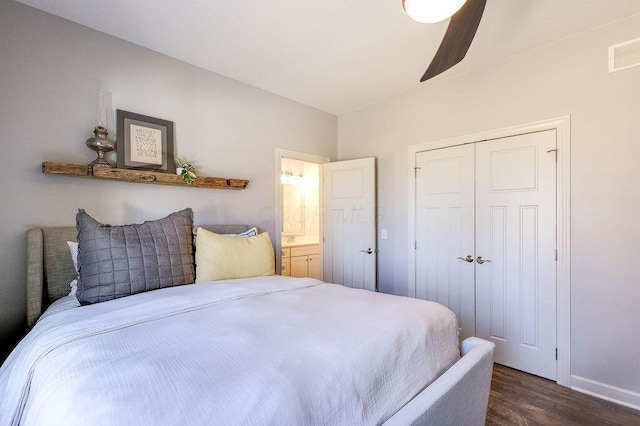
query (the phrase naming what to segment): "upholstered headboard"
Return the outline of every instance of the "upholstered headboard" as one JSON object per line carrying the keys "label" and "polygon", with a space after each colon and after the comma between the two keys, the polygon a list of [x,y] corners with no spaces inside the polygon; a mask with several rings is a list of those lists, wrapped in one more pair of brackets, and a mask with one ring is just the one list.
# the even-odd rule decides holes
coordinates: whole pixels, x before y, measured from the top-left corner
{"label": "upholstered headboard", "polygon": [[[75,227],[52,227],[50,228],[34,228],[29,230],[27,234],[27,318],[28,326],[32,327],[45,309],[54,301],[68,294],[70,290],[69,283],[77,277],[66,241],[76,241],[77,232]],[[198,225],[201,227],[213,232],[221,234],[237,234],[251,229],[249,225]]]}

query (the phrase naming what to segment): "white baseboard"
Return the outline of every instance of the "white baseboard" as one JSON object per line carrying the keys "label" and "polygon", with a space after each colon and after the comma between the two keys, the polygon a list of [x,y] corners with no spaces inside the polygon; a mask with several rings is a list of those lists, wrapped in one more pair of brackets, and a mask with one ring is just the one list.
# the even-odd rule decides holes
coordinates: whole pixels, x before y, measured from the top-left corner
{"label": "white baseboard", "polygon": [[595,397],[613,402],[633,409],[640,410],[640,394],[629,390],[606,384],[582,377],[573,375],[571,377],[571,388],[576,391],[590,395]]}

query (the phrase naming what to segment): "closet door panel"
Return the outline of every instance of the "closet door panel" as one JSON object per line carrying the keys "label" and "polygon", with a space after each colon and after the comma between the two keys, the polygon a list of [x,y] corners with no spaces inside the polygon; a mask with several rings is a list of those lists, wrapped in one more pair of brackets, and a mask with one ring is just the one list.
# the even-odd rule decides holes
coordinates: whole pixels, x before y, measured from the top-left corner
{"label": "closet door panel", "polygon": [[416,157],[416,271],[416,297],[441,303],[449,308],[456,314],[461,330],[461,339],[475,335],[474,278],[474,264],[458,258],[474,257],[474,146],[469,144],[460,146],[418,153]]}
{"label": "closet door panel", "polygon": [[478,336],[496,343],[496,362],[555,380],[557,375],[555,355],[556,341],[555,188],[555,153],[556,141],[555,130],[547,131],[476,143],[476,256],[482,258],[476,265],[476,320]]}

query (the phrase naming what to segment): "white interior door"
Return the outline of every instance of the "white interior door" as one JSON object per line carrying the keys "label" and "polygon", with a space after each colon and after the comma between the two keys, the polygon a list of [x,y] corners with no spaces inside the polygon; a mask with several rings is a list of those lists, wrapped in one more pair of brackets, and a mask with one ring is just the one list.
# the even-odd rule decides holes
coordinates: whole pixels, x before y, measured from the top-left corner
{"label": "white interior door", "polygon": [[[495,362],[555,380],[557,378],[556,345],[556,161],[556,130],[533,133],[416,153],[416,244],[415,251],[416,297],[436,301],[456,312],[461,329],[461,338],[476,335],[496,344]],[[470,254],[473,262],[464,261]]]}
{"label": "white interior door", "polygon": [[376,245],[375,158],[358,159],[323,164],[324,237],[323,254],[324,281],[374,291],[377,287],[376,258],[377,254]]}
{"label": "white interior door", "polygon": [[555,204],[556,172],[555,156],[556,142],[555,130],[544,131],[489,141],[476,144],[476,257],[486,259],[476,263],[476,289],[477,335],[496,344],[496,362],[554,380],[557,376],[556,357],[556,267],[555,259],[556,239],[556,208]]}
{"label": "white interior door", "polygon": [[416,267],[416,297],[441,303],[453,311],[458,319],[461,339],[475,335],[474,238],[474,143],[445,149],[440,149],[418,153],[416,157]]}

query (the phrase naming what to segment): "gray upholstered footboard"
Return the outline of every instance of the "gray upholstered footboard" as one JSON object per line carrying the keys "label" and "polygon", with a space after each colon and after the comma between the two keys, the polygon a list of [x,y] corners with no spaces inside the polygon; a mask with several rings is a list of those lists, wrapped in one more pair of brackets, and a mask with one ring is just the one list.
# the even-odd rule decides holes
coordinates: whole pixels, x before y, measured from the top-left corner
{"label": "gray upholstered footboard", "polygon": [[420,425],[434,425],[438,426],[463,425],[468,426],[485,424],[493,364],[494,344],[478,338],[472,337],[462,342],[462,358],[388,420],[384,425],[393,426]]}

